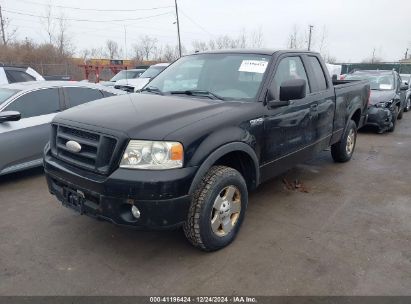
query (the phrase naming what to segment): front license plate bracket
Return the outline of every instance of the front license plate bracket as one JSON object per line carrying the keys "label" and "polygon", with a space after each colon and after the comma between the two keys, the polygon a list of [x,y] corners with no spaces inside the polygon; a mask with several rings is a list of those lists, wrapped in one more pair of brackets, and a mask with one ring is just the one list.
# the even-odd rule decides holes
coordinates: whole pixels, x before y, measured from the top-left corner
{"label": "front license plate bracket", "polygon": [[84,214],[84,204],[85,198],[84,193],[78,190],[74,190],[69,188],[65,188],[64,191],[64,199],[65,197],[63,204],[64,205],[69,208],[73,209],[81,214]]}

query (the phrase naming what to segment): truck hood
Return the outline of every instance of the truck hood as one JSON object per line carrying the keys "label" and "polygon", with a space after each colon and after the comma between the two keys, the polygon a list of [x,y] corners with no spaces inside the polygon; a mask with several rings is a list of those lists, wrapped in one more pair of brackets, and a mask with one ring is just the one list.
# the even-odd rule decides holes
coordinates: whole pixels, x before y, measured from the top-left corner
{"label": "truck hood", "polygon": [[175,131],[205,118],[216,115],[231,109],[235,106],[236,102],[226,102],[215,100],[196,98],[169,96],[163,96],[151,94],[129,94],[120,96],[106,98],[90,102],[67,110],[59,114],[55,117],[54,122],[67,124],[70,125],[74,123],[92,127],[92,129],[101,129],[105,134],[109,130],[124,133],[130,138],[135,139],[160,140]]}
{"label": "truck hood", "polygon": [[393,90],[383,91],[375,90],[371,90],[370,100],[370,104],[374,105],[381,102],[386,102],[392,100],[395,96],[395,91]]}

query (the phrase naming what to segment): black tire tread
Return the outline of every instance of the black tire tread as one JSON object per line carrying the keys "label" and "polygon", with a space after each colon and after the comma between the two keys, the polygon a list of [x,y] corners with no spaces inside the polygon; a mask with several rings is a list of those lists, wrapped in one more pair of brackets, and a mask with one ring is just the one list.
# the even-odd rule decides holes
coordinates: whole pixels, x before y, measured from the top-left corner
{"label": "black tire tread", "polygon": [[192,196],[192,202],[189,209],[187,221],[184,223],[183,228],[186,237],[190,242],[193,246],[201,249],[205,251],[211,251],[212,249],[206,247],[201,239],[200,228],[199,220],[201,211],[205,202],[206,197],[211,188],[216,181],[218,177],[222,177],[232,175],[236,175],[240,173],[234,169],[229,167],[223,166],[213,166],[202,179],[194,192]]}
{"label": "black tire tread", "polygon": [[388,132],[393,132],[395,131],[398,115],[398,107],[396,107],[394,111],[394,113],[392,123],[393,124],[391,128],[388,129]]}
{"label": "black tire tread", "polygon": [[335,162],[343,163],[348,161],[350,160],[353,153],[352,152],[350,156],[347,156],[346,149],[346,144],[345,139],[348,135],[349,130],[353,127],[355,128],[355,132],[357,131],[357,127],[355,122],[352,120],[350,120],[345,131],[344,130],[343,138],[342,140],[336,143],[331,146],[331,153],[332,157]]}

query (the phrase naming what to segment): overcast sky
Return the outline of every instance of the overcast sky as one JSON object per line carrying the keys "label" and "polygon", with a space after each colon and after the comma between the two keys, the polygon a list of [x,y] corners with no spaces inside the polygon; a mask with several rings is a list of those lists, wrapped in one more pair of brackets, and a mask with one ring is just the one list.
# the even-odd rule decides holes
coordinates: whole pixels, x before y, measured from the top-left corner
{"label": "overcast sky", "polygon": [[[188,50],[192,50],[192,40],[208,40],[226,34],[235,37],[244,30],[250,32],[261,29],[264,37],[264,46],[268,48],[286,48],[288,37],[296,25],[302,36],[306,36],[309,24],[314,25],[314,48],[319,46],[324,27],[326,31],[326,47],[329,54],[340,61],[355,62],[371,56],[375,47],[377,56],[387,61],[393,61],[403,58],[407,47],[411,48],[411,1],[406,0],[254,0],[178,0],[180,12],[180,22],[182,42]],[[177,39],[174,8],[174,0],[152,0],[148,1],[138,0],[52,0],[0,0],[4,15],[9,18],[13,26],[18,28],[18,38],[23,39],[27,37],[41,43],[48,39],[40,17],[45,15],[46,5],[51,2],[54,6],[54,15],[59,16],[62,12],[67,19],[79,19],[68,21],[70,36],[77,52],[82,49],[103,46],[107,39],[115,40],[124,48],[124,27],[126,27],[128,50],[143,35],[147,34],[158,39],[159,43],[176,44]],[[81,9],[62,8],[56,6],[76,7]],[[105,21],[103,22],[86,22],[78,20]],[[131,10],[129,11],[109,11],[111,10]],[[107,21],[120,19],[126,21]],[[147,18],[138,20],[130,19]]]}

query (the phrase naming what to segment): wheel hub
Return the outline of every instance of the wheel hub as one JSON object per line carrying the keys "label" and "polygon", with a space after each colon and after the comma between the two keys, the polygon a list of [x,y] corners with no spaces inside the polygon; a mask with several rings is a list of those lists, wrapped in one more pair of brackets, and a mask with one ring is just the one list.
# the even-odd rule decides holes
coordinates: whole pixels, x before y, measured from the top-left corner
{"label": "wheel hub", "polygon": [[216,235],[221,237],[226,235],[234,228],[238,221],[239,216],[241,211],[241,197],[240,192],[238,188],[234,186],[228,186],[223,189],[219,194],[215,200],[211,216],[211,227],[213,231]]}
{"label": "wheel hub", "polygon": [[355,133],[353,129],[351,129],[347,138],[346,151],[349,156],[353,151],[355,143]]}

